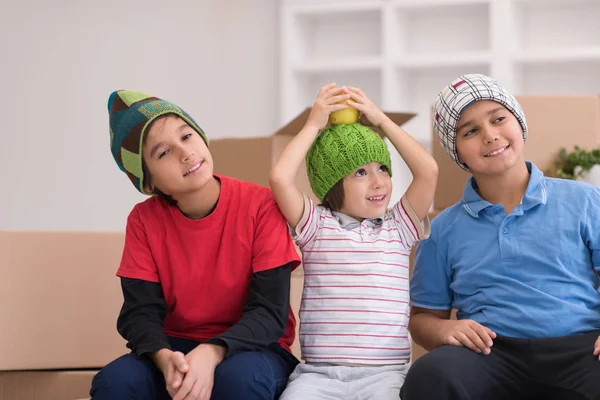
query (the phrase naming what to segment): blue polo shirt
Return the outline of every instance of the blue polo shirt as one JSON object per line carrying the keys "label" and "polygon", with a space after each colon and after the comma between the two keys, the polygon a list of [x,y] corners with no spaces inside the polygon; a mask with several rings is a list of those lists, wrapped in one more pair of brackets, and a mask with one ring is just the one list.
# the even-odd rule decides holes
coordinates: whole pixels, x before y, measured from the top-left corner
{"label": "blue polo shirt", "polygon": [[472,319],[499,334],[511,337],[538,338],[572,335],[600,329],[600,297],[598,272],[600,268],[600,189],[589,184],[561,179],[546,178],[534,164],[527,162],[530,178],[525,194],[520,204],[507,215],[502,205],[494,205],[482,199],[477,193],[475,180],[471,178],[465,186],[462,200],[444,211],[432,221],[430,238],[420,243],[417,249],[414,272],[410,284],[412,306],[436,310],[458,309],[457,319]]}

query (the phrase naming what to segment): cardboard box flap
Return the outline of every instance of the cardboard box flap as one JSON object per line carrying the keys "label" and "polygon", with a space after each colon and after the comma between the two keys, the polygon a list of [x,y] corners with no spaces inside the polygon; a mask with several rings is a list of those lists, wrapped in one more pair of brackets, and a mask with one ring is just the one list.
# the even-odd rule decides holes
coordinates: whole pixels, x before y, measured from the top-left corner
{"label": "cardboard box flap", "polygon": [[305,123],[310,113],[311,108],[306,108],[303,112],[298,115],[292,120],[276,131],[272,136],[283,135],[293,136],[301,130]]}
{"label": "cardboard box flap", "polygon": [[402,126],[416,116],[416,113],[398,112],[388,112],[384,111],[385,114],[394,122],[399,126]]}
{"label": "cardboard box flap", "polygon": [[[305,123],[310,113],[311,107],[307,108],[301,113],[288,123],[275,132],[273,136],[281,135],[290,136],[294,136],[301,130]],[[413,118],[417,114],[411,113],[389,112],[383,111],[387,116],[399,126],[401,126]],[[367,125],[369,125],[364,121],[360,121]]]}

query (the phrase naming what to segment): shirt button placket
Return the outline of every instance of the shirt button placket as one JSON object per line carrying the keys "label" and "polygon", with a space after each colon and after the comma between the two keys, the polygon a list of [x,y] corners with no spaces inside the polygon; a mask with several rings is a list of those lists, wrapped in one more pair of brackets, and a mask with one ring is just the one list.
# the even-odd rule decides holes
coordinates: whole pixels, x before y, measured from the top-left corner
{"label": "shirt button placket", "polygon": [[364,240],[367,238],[368,234],[367,225],[366,227],[365,221],[364,221],[359,224],[359,226],[360,234],[362,239]]}
{"label": "shirt button placket", "polygon": [[515,251],[513,240],[509,234],[510,230],[507,226],[510,220],[507,217],[502,223],[500,231],[502,233],[500,236],[499,241],[501,257],[503,261],[507,261],[508,259],[512,259],[515,255]]}

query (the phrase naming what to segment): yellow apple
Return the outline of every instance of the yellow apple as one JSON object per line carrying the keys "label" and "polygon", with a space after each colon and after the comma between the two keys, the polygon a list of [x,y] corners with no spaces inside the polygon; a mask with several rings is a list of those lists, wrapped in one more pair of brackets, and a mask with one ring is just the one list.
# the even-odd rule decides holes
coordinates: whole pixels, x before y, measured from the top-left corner
{"label": "yellow apple", "polygon": [[[331,125],[346,124],[350,124],[357,123],[359,118],[359,112],[355,107],[350,106],[344,109],[332,112],[329,117],[329,121]],[[346,103],[344,102],[346,101],[338,103],[341,104]]]}

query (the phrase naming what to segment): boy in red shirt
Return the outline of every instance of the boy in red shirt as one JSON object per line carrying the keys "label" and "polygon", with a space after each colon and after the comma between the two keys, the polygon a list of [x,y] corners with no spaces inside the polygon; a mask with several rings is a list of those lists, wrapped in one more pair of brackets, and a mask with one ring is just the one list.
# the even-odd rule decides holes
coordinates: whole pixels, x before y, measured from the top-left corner
{"label": "boy in red shirt", "polygon": [[207,146],[207,136],[189,115],[172,103],[136,91],[116,91],[109,98],[111,150],[116,162],[140,192],[154,196],[135,206],[128,218],[124,252],[117,274],[121,279],[124,301],[117,323],[118,332],[127,340],[132,353],[123,356],[103,368],[94,379],[90,394],[94,400],[115,399],[169,399],[182,400],[277,399],[284,388],[289,375],[298,362],[288,349],[294,340],[295,319],[289,305],[290,273],[299,263],[286,223],[269,189],[213,173],[213,161]]}

